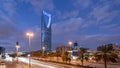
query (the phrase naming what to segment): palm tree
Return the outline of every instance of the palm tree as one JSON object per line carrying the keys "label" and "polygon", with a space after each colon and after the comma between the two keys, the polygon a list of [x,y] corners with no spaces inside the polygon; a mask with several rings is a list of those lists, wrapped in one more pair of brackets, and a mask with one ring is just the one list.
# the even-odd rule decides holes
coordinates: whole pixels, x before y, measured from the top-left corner
{"label": "palm tree", "polygon": [[116,61],[115,58],[118,58],[117,54],[114,53],[113,50],[114,52],[113,44],[106,44],[108,45],[104,45],[97,47],[97,51],[98,51],[95,55],[96,58],[95,58],[98,62],[100,60],[104,61],[104,64],[105,68],[107,68],[107,61],[115,62]]}
{"label": "palm tree", "polygon": [[79,60],[80,58],[82,65],[83,67],[83,63],[85,58],[85,53],[87,52],[87,48],[80,48],[78,52],[79,59],[78,57]]}

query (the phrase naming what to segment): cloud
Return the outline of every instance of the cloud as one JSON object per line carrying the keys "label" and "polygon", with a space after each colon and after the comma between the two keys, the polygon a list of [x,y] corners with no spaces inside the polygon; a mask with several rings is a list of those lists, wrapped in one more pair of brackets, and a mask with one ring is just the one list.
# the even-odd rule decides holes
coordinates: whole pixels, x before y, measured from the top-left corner
{"label": "cloud", "polygon": [[118,26],[113,28],[112,28],[109,30],[113,33],[115,33],[120,34],[120,27]]}
{"label": "cloud", "polygon": [[[68,45],[68,43],[67,43],[69,40],[73,42],[77,41],[79,46],[80,47],[84,47],[92,49],[96,49],[98,45],[99,46],[105,44],[112,43],[116,43],[114,44],[118,43],[118,40],[120,40],[120,35],[114,34],[115,35],[103,34],[95,34],[91,35],[87,34],[81,34],[74,32],[72,32],[65,35],[61,35],[63,34],[59,35],[55,36],[57,37],[53,37],[54,41],[53,44],[54,42],[53,46],[55,46],[55,44],[58,45]],[[65,41],[60,41],[60,40],[64,40]]]}
{"label": "cloud", "polygon": [[[78,42],[78,38],[81,38],[80,34],[77,32],[81,32],[82,31],[81,27],[82,29],[82,24],[84,23],[82,18],[72,18],[70,19],[64,20],[56,23],[52,25],[52,37],[53,43],[52,41],[54,48],[59,45],[68,45],[67,42],[69,41],[73,41],[77,40]],[[65,41],[62,41],[63,40]]]}
{"label": "cloud", "polygon": [[37,12],[39,12],[40,15],[40,11],[46,10],[51,11],[54,9],[54,5],[52,0],[23,0],[24,2],[29,3],[34,7]]}
{"label": "cloud", "polygon": [[95,6],[92,12],[91,12],[89,17],[93,17],[95,19],[99,22],[104,22],[102,23],[106,22],[109,22],[113,20],[117,15],[118,17],[119,10],[112,10],[110,11],[112,5],[110,4],[112,3],[105,2],[105,5],[103,4],[96,7]]}
{"label": "cloud", "polygon": [[75,6],[77,8],[86,9],[84,8],[90,7],[91,3],[92,5],[92,0],[75,0],[73,4],[73,6]]}
{"label": "cloud", "polygon": [[[15,47],[15,43],[18,41],[23,41],[24,37],[23,36],[23,31],[19,30],[16,26],[18,26],[18,24],[12,22],[15,22],[13,21],[14,19],[13,18],[6,15],[1,11],[0,12],[0,16],[1,14],[0,19],[0,46],[1,46],[5,47],[7,51],[11,51],[9,50],[13,51]],[[11,49],[10,50],[10,48],[11,48]]]}
{"label": "cloud", "polygon": [[[31,14],[27,13],[31,16],[31,19],[33,15],[38,18],[39,22],[40,20],[40,18],[39,16],[35,16],[36,14],[34,13],[41,14],[42,9],[43,10],[46,10],[52,14],[53,16],[52,33],[53,33],[52,37],[53,41],[53,46],[62,45],[62,44],[69,45],[66,43],[70,40],[74,42],[74,41],[78,41],[79,45],[92,48],[95,48],[95,46],[100,45],[106,43],[110,43],[115,41],[120,40],[119,31],[120,29],[119,24],[119,20],[115,22],[117,16],[118,20],[119,19],[118,15],[119,15],[120,12],[119,12],[118,8],[112,8],[119,5],[119,0],[114,0],[112,5],[112,1],[104,1],[106,0],[97,1],[95,4],[93,1],[87,0],[75,0],[72,5],[68,5],[70,6],[65,8],[70,8],[70,11],[62,7],[64,10],[61,11],[60,8],[56,8],[56,4],[53,3],[53,0],[23,0],[17,1],[13,0],[9,1],[8,0],[1,3],[0,4],[0,37],[2,41],[0,41],[1,46],[5,46],[6,44],[6,48],[9,49],[9,48],[14,49],[16,41],[19,41],[21,46],[21,50],[26,50],[28,43],[28,37],[26,37],[25,33],[26,33],[25,29],[20,27],[26,27],[24,28],[31,29],[35,34],[35,35],[31,40],[31,49],[34,50],[39,50],[41,45],[40,42],[41,42],[40,37],[41,39],[40,33],[41,35],[40,27],[36,25],[40,22],[36,23],[35,24],[36,21],[34,20],[30,20],[31,22],[35,22],[33,23],[24,23],[25,25],[22,24],[17,22],[16,20],[18,20],[21,22],[30,22],[24,17],[21,16],[26,16],[28,14],[22,14],[20,13],[25,11],[25,13],[30,10],[27,9],[30,8]],[[109,22],[111,23],[103,24],[99,24],[100,22],[105,23],[105,22]],[[15,13],[16,15],[18,10],[19,11],[19,15],[16,16]],[[29,8],[25,9],[27,5],[27,7]],[[113,34],[112,32],[117,32]],[[19,9],[22,8],[23,8],[23,10]],[[13,18],[16,17],[16,19]],[[31,24],[32,26],[32,27],[30,26]],[[111,34],[109,33],[110,31],[111,33]],[[36,11],[35,13],[33,12]],[[89,12],[90,10],[90,14]]]}
{"label": "cloud", "polygon": [[112,3],[113,4],[119,6],[120,6],[120,0],[113,0]]}
{"label": "cloud", "polygon": [[107,35],[101,34],[98,34],[94,35],[85,35],[83,40],[82,38],[80,42],[78,42],[82,45],[80,46],[91,48],[89,49],[94,49],[98,46],[105,44],[112,43],[116,43],[116,41],[120,40],[120,35]]}
{"label": "cloud", "polygon": [[6,23],[6,21],[4,20],[0,20],[1,24],[0,22],[1,26],[0,24],[0,32],[1,34],[0,35],[4,36],[8,36],[6,37],[13,35],[20,33],[19,32],[19,30],[15,27],[10,24],[12,23]]}
{"label": "cloud", "polygon": [[4,2],[3,7],[6,11],[8,14],[9,15],[11,16],[16,13],[14,5],[11,3],[5,3]]}
{"label": "cloud", "polygon": [[68,35],[69,33],[78,31],[78,30],[82,24],[82,18],[72,18],[67,20],[61,21],[52,25],[52,30],[54,35],[58,35],[65,34],[67,33]]}
{"label": "cloud", "polygon": [[99,28],[104,29],[108,29],[106,30],[112,29],[118,27],[119,27],[119,25],[115,23],[114,24],[104,25]]}
{"label": "cloud", "polygon": [[[26,31],[21,29],[22,28],[18,28],[22,25],[18,25],[21,23],[18,23],[16,19],[14,18],[14,14],[18,12],[16,12],[16,8],[17,6],[15,5],[19,3],[18,2],[13,0],[14,1],[5,1],[1,4],[0,5],[0,10],[1,8],[0,13],[0,37],[2,41],[0,41],[0,45],[6,48],[7,51],[13,51],[15,50],[15,46],[17,41],[19,42],[21,47],[23,48],[19,50],[26,51],[28,50],[26,50],[28,43],[27,44],[28,40],[28,39],[25,34],[27,33],[23,31]],[[34,46],[30,46],[34,48],[32,49],[35,50],[40,49],[40,31],[38,30],[40,30],[36,25],[34,28],[34,26],[31,28],[36,34],[32,41],[32,45],[36,45]],[[16,4],[14,4],[15,1]],[[24,27],[24,25],[21,26]]]}
{"label": "cloud", "polygon": [[10,0],[4,0],[6,1],[1,1],[0,8],[1,6],[1,11],[4,11],[6,15],[11,16],[15,15],[13,14],[17,14],[16,11],[16,3],[17,5],[16,1],[12,0],[8,1]]}
{"label": "cloud", "polygon": [[91,44],[98,43],[102,43],[103,44],[113,42],[117,40],[120,40],[120,35],[111,35],[105,34],[107,35],[103,34],[98,34],[94,35],[85,35],[85,39],[81,42],[86,42],[87,40],[87,43],[93,43]]}
{"label": "cloud", "polygon": [[65,20],[71,18],[76,18],[78,16],[79,12],[79,10],[69,11],[58,11],[60,10],[56,11],[55,17],[53,18],[57,18],[59,20]]}

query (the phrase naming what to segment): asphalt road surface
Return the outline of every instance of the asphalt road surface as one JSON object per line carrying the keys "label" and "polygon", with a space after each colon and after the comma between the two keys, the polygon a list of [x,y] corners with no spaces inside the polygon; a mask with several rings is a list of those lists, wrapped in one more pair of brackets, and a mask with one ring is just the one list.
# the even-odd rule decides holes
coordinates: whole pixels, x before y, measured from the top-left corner
{"label": "asphalt road surface", "polygon": [[[31,59],[31,68],[81,68],[83,67],[79,67],[70,65],[55,63],[49,62],[45,62]],[[18,63],[13,61],[9,62],[11,61],[7,61],[3,63],[0,63],[0,68],[29,68],[29,59],[24,57],[19,57],[19,62]],[[87,65],[92,66],[98,68],[104,68],[104,65],[103,64],[91,63],[87,64],[89,63],[84,63],[84,65]],[[106,67],[111,68],[120,68],[120,66],[118,65],[109,65]]]}
{"label": "asphalt road surface", "polygon": [[[48,62],[44,62],[36,60],[33,60],[32,58],[31,63],[31,67],[34,68],[80,68],[82,67],[78,67],[70,65],[61,64]],[[19,58],[19,62],[21,62],[27,65],[28,66],[29,65],[29,61],[28,60],[30,59],[26,58]]]}

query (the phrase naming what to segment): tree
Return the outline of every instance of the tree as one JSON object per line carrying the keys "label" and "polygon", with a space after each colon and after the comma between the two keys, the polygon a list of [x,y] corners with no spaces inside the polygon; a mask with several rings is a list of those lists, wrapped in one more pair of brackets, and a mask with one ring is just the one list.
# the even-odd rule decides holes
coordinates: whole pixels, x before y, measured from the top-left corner
{"label": "tree", "polygon": [[42,51],[34,51],[32,52],[31,53],[33,57],[38,57],[42,56]]}
{"label": "tree", "polygon": [[52,52],[49,52],[48,54],[48,58],[49,56],[51,61],[52,57],[54,57],[56,55]]}
{"label": "tree", "polygon": [[87,52],[87,48],[80,48],[78,52],[78,57],[79,55],[78,59],[80,59],[82,64],[83,67],[83,63],[85,58],[85,53]]}
{"label": "tree", "polygon": [[69,53],[66,51],[62,57],[64,63],[65,60],[66,64],[68,60],[70,64],[71,59],[69,57]]}
{"label": "tree", "polygon": [[108,61],[115,62],[116,62],[115,58],[118,58],[118,55],[114,53],[114,51],[113,44],[106,44],[108,45],[104,45],[97,47],[97,51],[98,51],[95,55],[96,58],[95,58],[97,61],[102,60],[104,63],[105,68],[107,68],[107,63]]}
{"label": "tree", "polygon": [[62,56],[61,55],[60,51],[58,50],[57,49],[55,55],[57,58],[57,63],[58,61],[58,57]]}

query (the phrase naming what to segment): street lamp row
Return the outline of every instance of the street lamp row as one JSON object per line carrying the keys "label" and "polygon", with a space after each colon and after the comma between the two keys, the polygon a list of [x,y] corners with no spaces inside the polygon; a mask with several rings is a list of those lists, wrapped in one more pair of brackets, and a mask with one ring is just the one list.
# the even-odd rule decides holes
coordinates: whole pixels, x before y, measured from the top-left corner
{"label": "street lamp row", "polygon": [[29,41],[28,47],[30,57],[29,55],[28,59],[29,57],[29,68],[31,68],[31,51],[30,47],[31,43],[31,37],[35,36],[34,35],[33,32],[27,32],[26,34],[28,37],[28,43]]}

